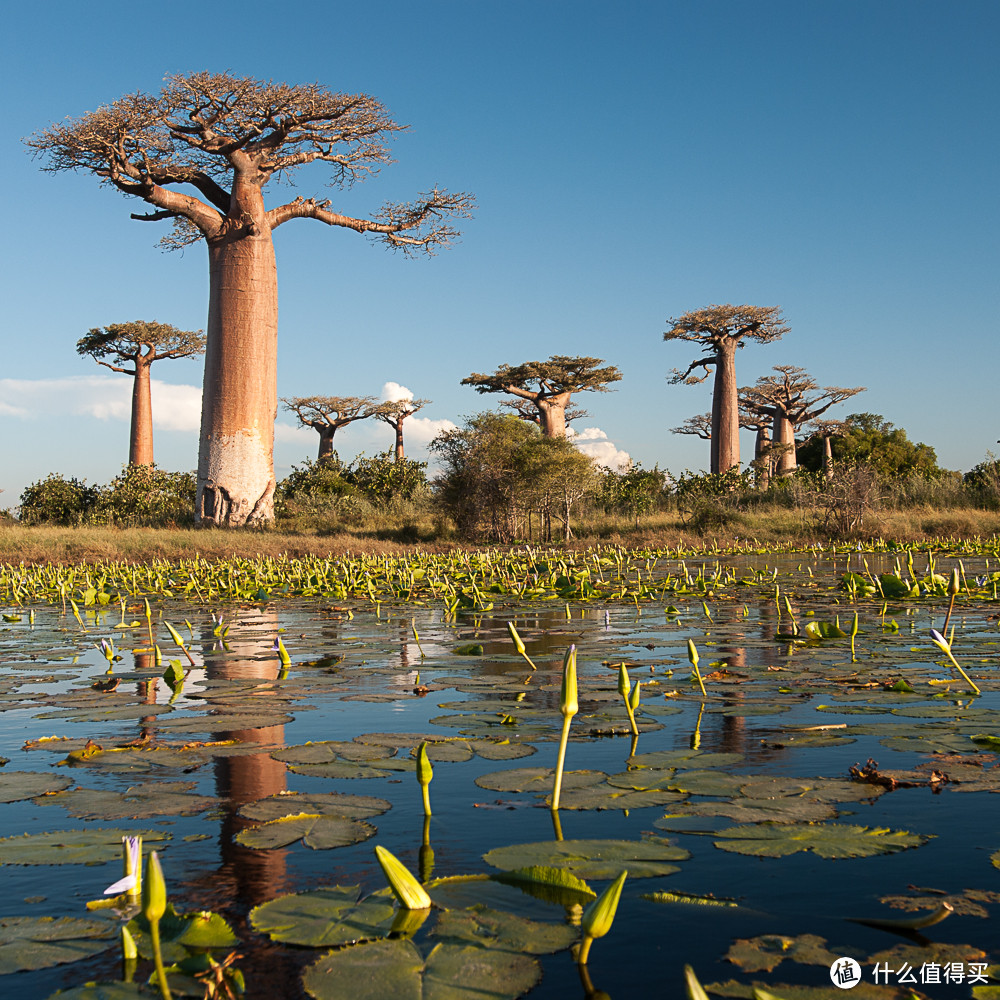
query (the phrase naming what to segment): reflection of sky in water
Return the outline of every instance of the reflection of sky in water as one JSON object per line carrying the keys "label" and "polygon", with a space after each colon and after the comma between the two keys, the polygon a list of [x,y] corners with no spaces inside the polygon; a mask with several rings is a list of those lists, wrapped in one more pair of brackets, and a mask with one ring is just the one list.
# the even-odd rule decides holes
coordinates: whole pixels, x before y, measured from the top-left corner
{"label": "reflection of sky in water", "polygon": [[[192,620],[193,636],[179,628],[198,666],[193,667],[160,628],[164,664],[179,659],[187,675],[170,713],[116,720],[37,719],[40,713],[71,707],[73,688],[92,701],[89,684],[106,677],[107,662],[94,644],[112,634],[124,657],[113,669],[123,679],[109,703],[137,706],[162,669],[136,672],[130,646],[143,646],[144,629],[112,631],[116,614],[87,615],[88,635],[57,608],[38,608],[34,628],[18,622],[0,635],[2,706],[24,696],[53,703],[0,712],[0,749],[9,770],[48,770],[66,752],[20,749],[25,740],[54,734],[114,746],[147,731],[174,745],[233,736],[267,745],[346,739],[365,732],[462,733],[428,721],[490,699],[542,726],[535,756],[511,761],[472,761],[435,764],[431,834],[436,875],[483,870],[480,855],[495,845],[551,839],[551,818],[527,796],[492,793],[473,785],[476,775],[511,767],[551,767],[558,730],[559,671],[567,644],[579,645],[582,712],[574,722],[566,767],[621,772],[630,748],[628,737],[579,738],[589,713],[619,707],[614,693],[620,661],[643,686],[642,708],[678,705],[681,713],[650,717],[662,727],[639,736],[638,753],[690,748],[700,708],[689,680],[687,638],[697,641],[703,672],[728,671],[731,677],[708,682],[711,696],[697,728],[701,750],[741,753],[746,763],[728,772],[843,776],[850,765],[873,755],[882,767],[911,767],[922,758],[881,745],[887,726],[910,735],[925,721],[898,715],[856,715],[847,693],[809,680],[810,672],[850,671],[847,641],[800,648],[773,638],[788,621],[774,608],[773,585],[790,594],[798,623],[836,618],[847,628],[855,610],[820,560],[806,553],[780,557],[733,557],[719,562],[752,581],[708,596],[697,590],[635,605],[571,605],[567,620],[564,602],[504,607],[499,598],[492,613],[444,621],[440,609],[358,606],[353,620],[309,602],[274,602],[262,608],[222,609],[231,632],[221,641],[206,609],[167,606],[172,621]],[[845,916],[884,911],[877,897],[913,885],[986,886],[990,871],[983,848],[999,849],[1000,796],[910,789],[844,807],[840,821],[940,834],[918,851],[870,861],[824,862],[809,856],[758,862],[712,849],[711,838],[672,833],[694,856],[677,875],[630,884],[613,934],[591,956],[596,985],[617,998],[673,994],[684,961],[696,963],[704,981],[731,977],[733,969],[715,964],[735,935],[817,933],[840,945],[874,951],[873,937],[842,922]],[[101,768],[58,769],[86,787],[117,790],[157,780],[190,781],[194,793],[225,796],[221,813],[110,822],[103,825],[166,830],[174,838],[162,852],[171,892],[186,907],[224,907],[244,936],[246,907],[284,892],[337,882],[380,887],[369,842],[322,853],[297,845],[270,852],[249,851],[231,840],[248,823],[234,813],[239,804],[283,790],[377,795],[393,801],[393,810],[373,820],[382,842],[416,869],[421,827],[419,791],[410,772],[374,780],[327,779],[294,773],[264,753],[196,758],[189,772],[116,772]],[[935,661],[926,630],[943,619],[944,601],[889,604],[900,632],[882,632],[876,601],[863,604],[858,667],[881,675],[949,676]],[[110,881],[113,865],[4,869],[6,914],[74,915]],[[664,809],[561,813],[564,836],[640,838]],[[985,675],[997,666],[995,639],[992,603],[956,611],[959,658]],[[0,806],[0,836],[85,826],[59,808],[23,802]],[[297,975],[303,956],[270,947],[253,949],[246,963],[252,996],[266,996],[264,984]],[[654,906],[637,895],[665,888],[745,897],[749,904],[737,912]],[[852,744],[782,749],[773,746],[797,727],[843,723],[856,727]],[[545,961],[548,975],[531,997],[578,997],[580,988],[564,954]],[[14,977],[25,996],[45,996],[58,986],[83,982],[82,965]],[[942,924],[940,940],[983,942],[986,921]],[[200,716],[218,712],[226,727],[172,730],[157,723]],[[818,985],[816,969],[783,968],[768,980]],[[239,713],[257,715],[294,716],[287,724],[240,729]],[[505,621],[514,620],[538,673],[514,654]],[[279,631],[294,661],[285,679],[272,644]],[[867,553],[871,573],[894,571],[895,555]],[[692,578],[715,573],[715,560],[687,561]],[[451,651],[465,643],[482,643],[483,657],[459,656]],[[168,707],[173,693],[158,679],[154,702]],[[997,694],[988,691],[976,704],[998,708]],[[85,967],[115,974],[111,958]],[[966,574],[983,571],[982,561],[965,560]],[[863,572],[860,554],[851,555],[851,570]],[[848,711],[817,712],[819,704]],[[529,899],[524,912],[541,915]],[[918,574],[927,560],[914,556]]]}

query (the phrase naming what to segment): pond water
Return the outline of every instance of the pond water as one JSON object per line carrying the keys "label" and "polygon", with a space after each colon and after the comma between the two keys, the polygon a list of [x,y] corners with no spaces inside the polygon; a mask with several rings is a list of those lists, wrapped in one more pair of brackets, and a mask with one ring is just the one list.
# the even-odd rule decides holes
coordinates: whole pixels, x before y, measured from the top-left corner
{"label": "pond water", "polygon": [[[145,832],[146,846],[160,851],[171,902],[182,912],[213,909],[235,932],[248,997],[304,997],[303,974],[316,997],[366,997],[356,965],[310,968],[330,951],[271,939],[281,920],[261,904],[326,886],[358,886],[362,896],[385,889],[372,847],[384,845],[426,883],[438,908],[412,938],[421,955],[461,934],[436,923],[478,905],[559,928],[574,928],[587,897],[531,892],[495,881],[433,882],[536,865],[566,867],[600,893],[623,867],[630,871],[612,930],[593,945],[585,975],[566,946],[576,929],[530,949],[545,929],[525,923],[508,951],[540,951],[525,975],[531,998],[682,996],[684,964],[692,965],[712,996],[751,996],[753,982],[781,997],[986,997],[987,966],[1000,962],[1000,701],[995,561],[965,556],[951,651],[982,692],[975,694],[930,640],[930,628],[942,629],[950,600],[930,570],[947,577],[954,561],[897,568],[895,555],[807,553],[688,561],[635,559],[632,592],[565,600],[539,586],[532,599],[497,593],[450,611],[443,602],[288,596],[251,602],[156,600],[153,624],[164,661],[156,665],[138,595],[75,615],[59,601],[6,607],[0,643],[0,816],[0,984],[4,995],[29,999],[121,975],[116,938],[79,948],[79,960],[26,969],[18,935],[37,917],[112,920],[110,913],[86,909],[122,871],[111,848],[86,865],[66,856],[77,831]],[[560,692],[564,651],[578,648],[579,710],[571,725],[561,808],[555,817],[547,806],[561,725]],[[479,995],[425,982],[425,997],[516,996],[515,976],[489,967]],[[420,742],[429,741],[433,817],[425,823],[413,757]],[[955,908],[948,919],[915,933],[853,921],[906,921],[935,910],[943,900]],[[844,994],[830,983],[831,956],[857,959],[865,983]],[[618,687],[621,662],[642,686],[634,738]],[[854,658],[849,636],[809,639],[810,623],[837,623],[847,633],[858,612]],[[898,570],[913,592],[894,598],[868,592]],[[463,941],[502,948],[479,917]],[[696,644],[707,694],[702,696],[688,661],[688,639]],[[385,800],[356,813],[329,793]],[[172,659],[187,673],[176,691],[160,677]],[[506,622],[514,622],[536,671],[516,652]],[[840,584],[847,569],[873,582],[851,593]],[[188,653],[178,650],[157,617],[177,627]],[[321,909],[294,932],[313,933],[325,923]],[[868,781],[851,779],[850,769],[872,760]],[[274,646],[279,635],[292,660],[285,669]],[[417,971],[399,996],[419,995]],[[98,644],[113,638],[112,662]]]}

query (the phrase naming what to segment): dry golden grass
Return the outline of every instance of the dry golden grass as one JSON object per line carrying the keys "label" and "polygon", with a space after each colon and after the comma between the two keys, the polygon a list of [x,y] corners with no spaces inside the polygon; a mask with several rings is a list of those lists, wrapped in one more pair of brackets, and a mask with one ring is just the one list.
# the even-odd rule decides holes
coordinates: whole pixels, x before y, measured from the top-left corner
{"label": "dry golden grass", "polygon": [[[449,551],[463,546],[457,541],[430,538],[409,542],[357,531],[336,533],[286,533],[278,529],[263,530],[175,529],[28,526],[0,524],[0,563],[74,563],[114,560],[141,563],[156,559],[220,558],[266,556],[334,556],[349,553],[397,554]],[[638,528],[626,519],[598,518],[574,526],[573,549],[601,543],[654,548],[699,548],[710,542],[721,546],[750,542],[767,547],[795,547],[830,541],[814,511],[779,507],[731,514],[720,523],[703,525],[700,532],[673,515],[661,514],[642,519]],[[902,543],[1000,536],[1000,512],[971,509],[938,510],[921,508],[900,511],[884,511],[867,526],[861,537],[892,539]]]}

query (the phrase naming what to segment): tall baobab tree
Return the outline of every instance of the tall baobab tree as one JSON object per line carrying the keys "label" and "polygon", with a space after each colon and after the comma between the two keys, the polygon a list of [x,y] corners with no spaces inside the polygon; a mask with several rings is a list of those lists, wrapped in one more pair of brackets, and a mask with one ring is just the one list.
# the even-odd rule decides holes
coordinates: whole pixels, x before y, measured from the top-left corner
{"label": "tall baobab tree", "polygon": [[[554,355],[546,361],[530,361],[517,366],[502,365],[492,374],[473,373],[462,380],[461,384],[474,386],[478,393],[506,393],[516,397],[535,409],[538,423],[545,437],[565,438],[567,421],[581,415],[573,412],[567,417],[567,411],[574,393],[584,391],[607,392],[609,384],[621,380],[623,374],[614,366],[599,368],[603,359],[579,356],[575,357]],[[521,408],[515,405],[523,417]]]}
{"label": "tall baobab tree", "polygon": [[430,403],[430,399],[415,399],[411,398],[381,403],[376,414],[377,418],[391,427],[395,433],[394,457],[396,462],[402,462],[405,456],[404,451],[403,428],[405,420]]}
{"label": "tall baobab tree", "polygon": [[[789,330],[782,317],[780,307],[767,307],[725,304],[714,305],[669,319],[672,328],[663,333],[664,341],[681,340],[701,344],[703,356],[692,362],[684,372],[675,369],[670,382],[692,384],[704,381],[714,368],[711,450],[711,473],[722,473],[740,465],[739,436],[738,391],[735,370],[735,351],[749,341],[768,343],[778,339]],[[694,377],[692,373],[699,367],[706,369],[702,377]]]}
{"label": "tall baobab tree", "polygon": [[176,246],[204,240],[208,249],[210,288],[196,516],[201,523],[233,526],[273,519],[273,442],[277,400],[277,277],[272,232],[293,219],[306,219],[376,237],[404,252],[428,251],[448,244],[458,233],[449,220],[468,216],[475,202],[470,195],[434,189],[409,203],[385,205],[372,219],[347,216],[330,201],[299,197],[267,210],[262,189],[274,178],[287,179],[292,170],[317,161],[327,164],[334,188],[345,188],[374,174],[391,159],[387,141],[401,128],[373,96],[334,93],[318,84],[289,85],[224,74],[199,73],[168,76],[158,97],[137,92],[75,119],[52,125],[26,140],[29,147],[44,158],[46,171],[82,170],[153,207],[150,213],[131,216],[142,221],[173,220],[174,230],[163,242]]}
{"label": "tall baobab tree", "polygon": [[755,482],[759,489],[767,489],[774,470],[775,453],[770,436],[772,421],[768,415],[758,413],[746,407],[741,396],[740,403],[739,419],[741,428],[755,430],[754,460]]}
{"label": "tall baobab tree", "polygon": [[150,321],[135,321],[93,328],[77,342],[77,353],[91,357],[99,364],[116,372],[133,376],[129,456],[129,465],[152,465],[154,461],[150,369],[154,361],[190,357],[205,353],[205,337],[202,331],[182,331],[171,325]]}
{"label": "tall baobab tree", "polygon": [[764,376],[752,387],[740,391],[746,408],[771,417],[773,438],[777,450],[776,471],[780,477],[794,473],[797,467],[795,431],[804,424],[816,419],[834,405],[862,392],[865,388],[822,387],[801,367],[784,365],[774,367],[775,376]]}
{"label": "tall baobab tree", "polygon": [[[501,401],[501,405],[514,411],[518,418],[537,425],[541,427],[542,420],[540,412],[532,402],[526,399],[515,398],[515,399]],[[564,414],[564,423],[568,427],[572,421],[588,416],[590,412],[571,404],[566,407]]]}
{"label": "tall baobab tree", "polygon": [[374,396],[356,397],[309,396],[303,397],[282,398],[284,408],[298,417],[301,425],[311,427],[319,433],[320,438],[317,462],[332,457],[334,437],[337,431],[355,421],[369,418],[378,414],[381,406]]}

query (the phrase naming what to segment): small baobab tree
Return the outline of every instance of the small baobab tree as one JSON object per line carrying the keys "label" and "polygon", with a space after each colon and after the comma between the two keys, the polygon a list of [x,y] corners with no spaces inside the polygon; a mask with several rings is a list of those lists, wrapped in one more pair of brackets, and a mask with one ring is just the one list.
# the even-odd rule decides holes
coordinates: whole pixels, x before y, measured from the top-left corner
{"label": "small baobab tree", "polygon": [[842,420],[816,419],[811,422],[810,428],[812,432],[811,437],[821,440],[823,445],[823,474],[825,479],[831,480],[834,474],[832,448],[832,438],[842,436],[847,433],[848,427],[847,423]]}
{"label": "small baobab tree", "polygon": [[416,399],[412,398],[380,403],[376,415],[379,420],[389,425],[395,433],[394,458],[396,462],[404,461],[404,448],[403,427],[405,420],[430,403],[430,399]]}
{"label": "small baobab tree", "polygon": [[135,321],[93,328],[77,342],[77,353],[93,358],[98,364],[117,372],[133,376],[129,456],[129,465],[152,465],[154,461],[150,369],[154,361],[192,357],[205,352],[205,337],[202,331],[182,331],[171,325],[150,321]]}
{"label": "small baobab tree", "polygon": [[[768,307],[726,304],[709,306],[668,320],[672,327],[663,334],[664,341],[681,340],[700,344],[704,355],[692,362],[685,371],[675,369],[670,382],[692,384],[704,381],[714,369],[711,445],[711,473],[722,473],[740,465],[738,391],[735,370],[735,352],[748,341],[768,343],[778,339],[788,331],[778,306]],[[693,377],[696,368],[705,368],[705,375]]]}
{"label": "small baobab tree", "polygon": [[739,419],[741,428],[753,430],[755,434],[754,459],[752,464],[755,471],[755,482],[759,489],[767,489],[774,470],[773,468],[776,455],[770,436],[772,421],[768,415],[758,413],[746,407],[741,395],[740,402]]}
{"label": "small baobab tree", "polygon": [[203,72],[168,76],[159,95],[134,93],[80,117],[52,125],[26,140],[51,173],[78,169],[153,207],[151,212],[131,216],[142,221],[171,220],[175,229],[163,242],[173,247],[204,240],[209,254],[209,302],[196,516],[201,523],[232,526],[273,520],[273,446],[277,399],[277,275],[272,233],[291,220],[310,219],[329,226],[372,236],[403,252],[432,252],[458,235],[450,220],[468,216],[474,203],[472,196],[435,189],[406,204],[386,204],[372,218],[352,217],[328,200],[300,197],[267,209],[263,190],[272,179],[288,179],[294,170],[314,162],[326,164],[334,188],[345,188],[370,176],[391,161],[388,140],[402,128],[376,99],[364,94],[337,94],[318,84],[290,85],[231,75]]}
{"label": "small baobab tree", "polygon": [[680,435],[695,436],[703,440],[711,441],[712,437],[712,413],[706,413],[687,418],[680,426],[671,429],[671,433]]}
{"label": "small baobab tree", "polygon": [[[565,438],[568,421],[582,414],[575,412],[567,413],[573,393],[584,391],[607,392],[609,384],[621,380],[623,374],[614,366],[601,367],[602,359],[590,357],[556,356],[544,361],[530,361],[517,366],[502,365],[492,374],[474,373],[462,380],[461,384],[474,386],[478,393],[505,393],[517,397],[517,402],[524,401],[524,410],[515,403],[519,416],[537,422],[546,438]],[[527,417],[529,406],[534,409],[537,417]]]}
{"label": "small baobab tree", "polygon": [[821,387],[802,367],[783,365],[773,367],[777,375],[761,377],[754,386],[740,391],[746,409],[771,417],[773,439],[776,452],[776,472],[780,477],[794,473],[797,467],[795,433],[798,428],[822,415],[832,406],[862,392],[866,388]]}
{"label": "small baobab tree", "polygon": [[353,422],[375,416],[379,413],[380,405],[374,396],[356,397],[311,396],[283,398],[284,408],[298,417],[301,425],[311,427],[317,431],[320,437],[317,461],[323,461],[333,456],[333,441],[337,431]]}

